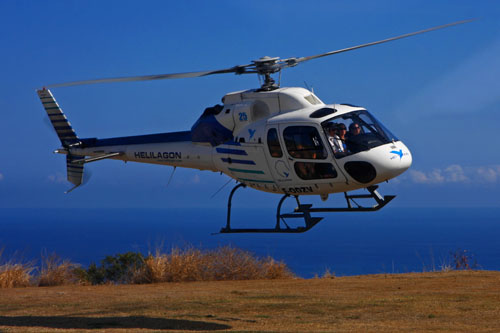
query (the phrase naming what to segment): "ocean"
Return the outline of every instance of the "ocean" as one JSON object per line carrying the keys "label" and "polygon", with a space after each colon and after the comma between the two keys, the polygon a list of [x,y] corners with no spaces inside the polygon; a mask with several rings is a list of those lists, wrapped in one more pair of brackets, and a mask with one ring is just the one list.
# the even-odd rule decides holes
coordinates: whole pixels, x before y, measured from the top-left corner
{"label": "ocean", "polygon": [[[451,254],[465,251],[471,263],[475,261],[479,269],[500,270],[500,208],[411,208],[387,207],[377,212],[316,214],[326,218],[316,226],[304,234],[216,234],[225,224],[226,208],[194,209],[183,208],[171,209],[0,209],[0,249],[4,249],[1,261],[12,257],[22,260],[39,260],[43,252],[57,254],[61,257],[86,266],[93,262],[99,263],[105,256],[129,251],[152,252],[160,245],[166,250],[174,246],[182,247],[191,246],[207,249],[229,245],[249,251],[260,257],[270,256],[287,264],[296,275],[306,278],[323,275],[327,270],[337,276],[367,274],[417,272],[440,269],[444,265],[452,263]],[[237,209],[233,210],[232,227],[269,227],[275,224],[275,209]]]}

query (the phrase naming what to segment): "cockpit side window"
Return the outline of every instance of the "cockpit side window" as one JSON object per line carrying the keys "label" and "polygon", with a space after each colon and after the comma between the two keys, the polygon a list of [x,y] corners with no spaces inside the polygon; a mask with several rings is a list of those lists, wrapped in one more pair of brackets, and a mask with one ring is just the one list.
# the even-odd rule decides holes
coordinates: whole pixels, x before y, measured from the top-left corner
{"label": "cockpit side window", "polygon": [[267,137],[267,142],[269,150],[270,155],[275,158],[279,158],[283,156],[283,154],[279,140],[277,131],[275,128],[271,128],[268,132]]}
{"label": "cockpit side window", "polygon": [[322,123],[324,129],[336,158],[341,158],[361,151],[365,151],[378,146],[394,141],[398,141],[398,139],[369,113],[363,109],[357,111],[353,111],[331,119]]}
{"label": "cockpit side window", "polygon": [[291,157],[301,159],[327,159],[327,152],[323,145],[318,132],[315,127],[309,126],[288,126],[283,133],[284,139],[287,150]]}

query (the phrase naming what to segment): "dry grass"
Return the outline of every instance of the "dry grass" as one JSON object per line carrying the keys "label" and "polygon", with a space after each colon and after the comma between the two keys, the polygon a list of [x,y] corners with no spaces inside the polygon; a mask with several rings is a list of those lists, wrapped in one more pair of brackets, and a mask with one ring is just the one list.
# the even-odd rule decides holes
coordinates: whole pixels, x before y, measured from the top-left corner
{"label": "dry grass", "polygon": [[[0,288],[7,288],[26,287],[31,285],[32,278],[31,274],[34,270],[34,267],[32,263],[25,263],[17,262],[13,259],[8,261],[1,264],[0,265]],[[2,262],[3,249],[0,249],[0,263]]]}
{"label": "dry grass", "polygon": [[58,256],[54,253],[49,255],[45,254],[42,254],[42,263],[39,275],[38,276],[38,286],[58,286],[72,284],[77,284],[80,282],[78,277],[74,271],[80,266],[73,263],[68,260],[63,260]]}
{"label": "dry grass", "polygon": [[[67,260],[62,260],[55,254],[47,255],[42,253],[42,262],[40,270],[33,261],[25,263],[21,260],[15,259],[15,256],[4,263],[0,264],[0,288],[12,288],[34,286],[56,286],[79,283],[79,279],[74,270],[80,266]],[[3,248],[0,252],[0,262],[1,262],[3,252]]]}
{"label": "dry grass", "polygon": [[294,276],[285,263],[276,261],[270,257],[264,258],[257,258],[250,252],[228,246],[204,251],[191,247],[184,249],[174,248],[168,253],[163,253],[158,249],[155,254],[145,258],[139,253],[131,252],[114,256],[108,256],[101,267],[95,266],[86,270],[68,260],[64,260],[55,254],[42,253],[41,268],[35,267],[33,263],[24,264],[11,260],[0,267],[0,288],[7,288],[32,286],[56,286],[77,284],[122,283],[135,283],[139,284],[169,282],[217,281],[226,280],[247,280],[292,278]]}
{"label": "dry grass", "polygon": [[145,285],[66,286],[43,288],[4,289],[0,291],[0,331],[15,332],[97,332],[138,332],[189,331],[318,332],[497,332],[500,325],[500,272],[478,271],[453,271],[445,273],[439,272],[391,275],[387,274],[330,278],[195,282],[185,283],[164,283]]}
{"label": "dry grass", "polygon": [[224,246],[213,250],[203,251],[193,248],[182,250],[178,248],[173,248],[170,253],[166,254],[158,250],[155,254],[146,257],[144,266],[134,275],[134,283],[140,283],[178,282],[197,281],[245,280],[266,279],[291,278],[293,275],[284,262],[277,262],[270,257],[263,259],[257,258],[249,252],[228,246]]}
{"label": "dry grass", "polygon": [[35,268],[30,264],[6,263],[0,266],[0,288],[6,288],[27,287],[31,285],[32,278],[31,273]]}

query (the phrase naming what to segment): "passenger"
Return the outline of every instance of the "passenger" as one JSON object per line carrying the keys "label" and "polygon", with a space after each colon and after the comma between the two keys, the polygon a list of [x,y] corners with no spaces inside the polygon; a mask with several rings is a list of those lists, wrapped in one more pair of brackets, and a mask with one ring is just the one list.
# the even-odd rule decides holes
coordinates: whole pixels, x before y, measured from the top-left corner
{"label": "passenger", "polygon": [[[346,138],[345,138],[347,131],[346,126],[342,123],[338,125],[337,130],[338,128],[337,133],[340,139],[344,142]],[[345,151],[345,143],[343,143],[344,149]]]}
{"label": "passenger", "polygon": [[315,163],[297,162],[295,165],[295,169],[300,178],[307,180],[319,178],[315,175]]}
{"label": "passenger", "polygon": [[337,124],[329,124],[327,128],[328,136],[328,140],[333,149],[334,147],[335,149],[335,138],[337,138],[336,128]]}
{"label": "passenger", "polygon": [[337,134],[339,138],[338,143],[341,148],[342,149],[338,152],[342,153],[342,156],[345,156],[346,152],[347,154],[346,137],[347,129],[345,125],[346,124],[340,123],[337,128]]}
{"label": "passenger", "polygon": [[307,158],[307,152],[305,149],[304,145],[300,144],[302,143],[297,143],[296,145],[296,149],[294,152],[293,157],[298,158]]}
{"label": "passenger", "polygon": [[[338,157],[338,155],[342,155],[345,151],[345,144],[342,138],[340,136],[345,137],[345,125],[341,124],[331,124],[329,128],[329,139],[328,137],[329,142],[333,149],[333,151],[336,157]],[[341,127],[342,125],[344,129],[342,132]]]}

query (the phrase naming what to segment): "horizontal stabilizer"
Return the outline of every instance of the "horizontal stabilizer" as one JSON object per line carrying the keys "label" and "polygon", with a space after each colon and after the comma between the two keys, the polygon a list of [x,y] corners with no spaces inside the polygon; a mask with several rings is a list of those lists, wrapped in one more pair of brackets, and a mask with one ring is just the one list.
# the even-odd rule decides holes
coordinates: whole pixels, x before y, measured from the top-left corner
{"label": "horizontal stabilizer", "polygon": [[125,154],[121,152],[115,152],[113,153],[105,154],[88,158],[83,158],[78,160],[74,160],[74,163],[76,163],[79,165],[83,165],[83,164],[101,160],[110,158],[118,156]]}

